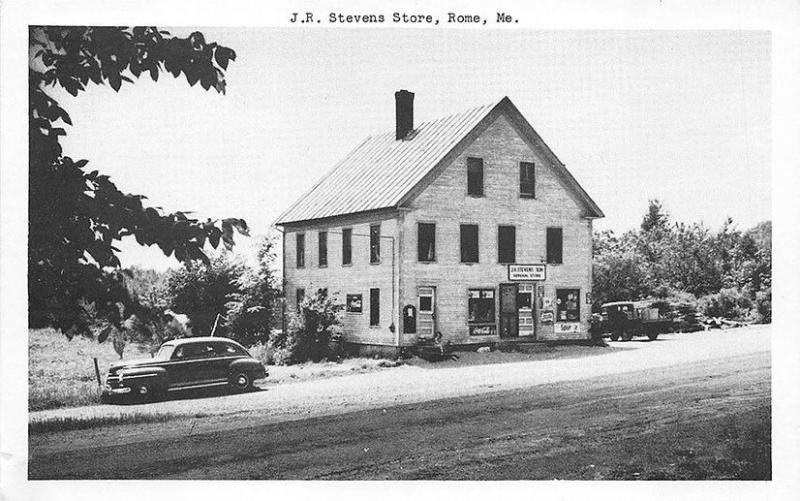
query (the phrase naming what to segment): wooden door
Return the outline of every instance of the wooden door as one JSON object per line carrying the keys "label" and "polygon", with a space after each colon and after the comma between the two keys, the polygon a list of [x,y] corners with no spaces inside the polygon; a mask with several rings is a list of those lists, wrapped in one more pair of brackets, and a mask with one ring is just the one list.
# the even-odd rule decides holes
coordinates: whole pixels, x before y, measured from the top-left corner
{"label": "wooden door", "polygon": [[417,329],[418,335],[420,336],[433,337],[436,331],[436,298],[435,287],[430,286],[418,287]]}
{"label": "wooden door", "polygon": [[500,337],[518,337],[519,333],[518,326],[519,317],[518,319],[517,301],[518,286],[514,283],[509,284],[500,284]]}

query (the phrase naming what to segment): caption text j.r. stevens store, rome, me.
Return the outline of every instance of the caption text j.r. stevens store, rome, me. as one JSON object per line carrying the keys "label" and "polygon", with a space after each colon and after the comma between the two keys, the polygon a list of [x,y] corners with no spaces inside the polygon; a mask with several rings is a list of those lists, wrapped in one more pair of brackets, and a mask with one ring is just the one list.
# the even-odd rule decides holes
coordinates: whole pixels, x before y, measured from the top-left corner
{"label": "caption text j.r. stevens store, rome, me.", "polygon": [[[436,25],[440,24],[440,17],[436,15],[420,13],[395,12],[390,15],[380,14],[354,14],[338,12],[330,12],[326,15],[319,15],[314,12],[292,12],[289,19],[290,23],[306,24],[310,23],[347,24],[383,24],[389,22],[396,24],[417,24]],[[493,16],[486,16],[475,13],[465,13],[447,12],[442,18],[445,24],[463,24],[484,25],[493,18],[496,24],[516,23],[519,21],[511,15],[504,12],[498,12]]]}

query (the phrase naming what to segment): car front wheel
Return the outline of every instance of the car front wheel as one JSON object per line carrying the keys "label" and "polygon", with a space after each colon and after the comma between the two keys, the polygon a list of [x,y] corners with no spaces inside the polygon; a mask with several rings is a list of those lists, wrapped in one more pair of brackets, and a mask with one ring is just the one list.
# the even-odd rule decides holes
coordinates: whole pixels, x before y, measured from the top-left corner
{"label": "car front wheel", "polygon": [[243,392],[248,390],[252,388],[253,384],[253,380],[251,376],[248,372],[243,371],[239,371],[234,373],[231,378],[230,381],[231,386],[237,391]]}
{"label": "car front wheel", "polygon": [[147,402],[155,400],[155,389],[150,383],[144,382],[135,386],[133,389],[134,396],[141,401]]}

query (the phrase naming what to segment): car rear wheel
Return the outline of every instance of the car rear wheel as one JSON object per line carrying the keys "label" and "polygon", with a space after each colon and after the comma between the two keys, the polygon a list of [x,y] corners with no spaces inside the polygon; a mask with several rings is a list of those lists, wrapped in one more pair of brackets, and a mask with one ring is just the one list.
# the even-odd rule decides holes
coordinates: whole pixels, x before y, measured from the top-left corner
{"label": "car rear wheel", "polygon": [[632,339],[633,335],[633,333],[629,331],[623,331],[622,336],[622,340],[625,341],[629,341]]}
{"label": "car rear wheel", "polygon": [[652,341],[656,340],[658,336],[658,333],[656,332],[652,332],[648,334],[648,337],[651,342]]}
{"label": "car rear wheel", "polygon": [[243,392],[248,390],[252,388],[253,384],[253,380],[251,376],[248,372],[242,371],[238,371],[233,374],[230,380],[231,386],[237,391]]}
{"label": "car rear wheel", "polygon": [[612,341],[615,341],[619,340],[620,337],[619,333],[615,332],[613,333],[611,333],[610,338]]}

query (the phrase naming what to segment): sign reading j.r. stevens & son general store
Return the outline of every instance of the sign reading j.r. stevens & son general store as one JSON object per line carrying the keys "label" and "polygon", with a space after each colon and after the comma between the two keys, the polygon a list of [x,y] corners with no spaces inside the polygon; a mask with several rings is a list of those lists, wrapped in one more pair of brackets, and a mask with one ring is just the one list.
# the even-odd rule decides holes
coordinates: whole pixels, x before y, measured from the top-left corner
{"label": "sign reading j.r. stevens & son general store", "polygon": [[546,264],[508,264],[508,279],[511,281],[542,281],[546,279]]}

